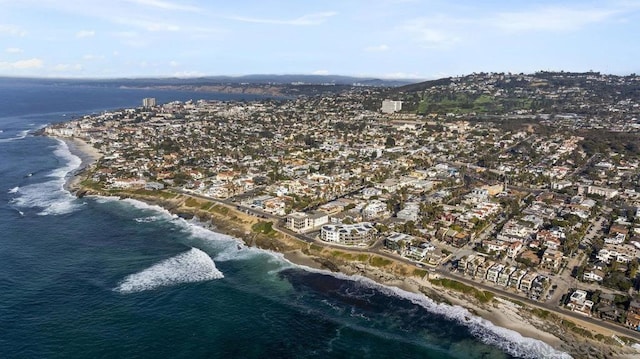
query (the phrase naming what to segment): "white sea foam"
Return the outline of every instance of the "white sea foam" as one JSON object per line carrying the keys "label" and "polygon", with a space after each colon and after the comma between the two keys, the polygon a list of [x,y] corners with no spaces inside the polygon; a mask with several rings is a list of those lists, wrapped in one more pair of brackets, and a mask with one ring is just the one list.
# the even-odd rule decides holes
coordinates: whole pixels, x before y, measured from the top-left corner
{"label": "white sea foam", "polygon": [[7,142],[9,142],[19,140],[26,138],[30,130],[23,130],[16,134],[16,136],[14,137],[0,139],[0,143]]}
{"label": "white sea foam", "polygon": [[121,201],[141,210],[151,210],[159,214],[166,219],[172,219],[174,224],[187,233],[191,240],[197,241],[197,246],[204,246],[216,252],[214,257],[215,261],[247,260],[261,255],[265,255],[278,259],[282,264],[287,263],[280,254],[251,247],[246,246],[242,241],[234,237],[217,232],[211,229],[205,228],[203,223],[187,220],[171,213],[165,209],[157,205],[151,205],[141,201],[133,199],[125,199]]}
{"label": "white sea foam", "polygon": [[160,262],[140,272],[128,276],[114,289],[122,294],[138,292],[155,289],[160,287],[176,285],[182,283],[189,283],[213,280],[223,278],[223,274],[216,267],[214,262],[206,253],[199,249],[195,248],[191,248],[190,250]]}
{"label": "white sea foam", "polygon": [[157,221],[161,218],[158,216],[146,216],[148,217],[144,217],[134,218],[135,221],[139,223],[148,223]]}
{"label": "white sea foam", "polygon": [[549,345],[539,340],[523,336],[515,331],[497,326],[487,320],[472,314],[465,308],[436,302],[424,295],[406,291],[399,288],[382,285],[368,278],[357,275],[352,276],[301,266],[306,271],[327,274],[345,280],[356,281],[366,286],[377,289],[386,294],[406,299],[424,308],[430,312],[442,315],[459,323],[469,328],[471,333],[483,343],[497,347],[513,356],[524,358],[554,358],[572,358],[569,354],[555,349]]}
{"label": "white sea foam", "polygon": [[20,188],[21,187],[15,186],[17,187],[14,187],[7,192],[11,194],[17,193]]}
{"label": "white sea foam", "polygon": [[[463,307],[437,303],[424,295],[408,292],[398,288],[385,286],[361,276],[350,276],[293,264],[287,260],[279,253],[246,246],[236,238],[212,231],[198,224],[173,215],[161,207],[130,199],[124,201],[139,209],[152,210],[171,216],[176,224],[184,229],[193,237],[212,245],[217,252],[215,256],[216,261],[244,260],[263,255],[269,256],[269,260],[284,264],[279,270],[295,266],[311,272],[316,272],[331,275],[344,280],[357,281],[390,295],[407,299],[433,313],[437,313],[468,327],[471,333],[484,343],[495,346],[511,355],[524,358],[572,358],[569,354],[557,350],[540,340],[524,337],[515,331],[497,326],[485,319],[475,316]],[[159,263],[139,273],[128,276],[116,289],[122,293],[136,292],[179,283],[215,279],[224,277],[216,268],[214,261],[203,251],[194,248],[187,252]],[[110,201],[109,197],[103,197],[103,201]]]}
{"label": "white sea foam", "polygon": [[72,154],[65,142],[60,140],[53,154],[65,161],[65,165],[53,171],[46,176],[51,180],[40,183],[37,183],[17,188],[14,193],[19,195],[11,200],[12,204],[20,208],[37,208],[41,209],[40,215],[59,215],[72,212],[79,208],[82,204],[69,192],[64,189],[66,175],[80,166],[81,162],[80,158]]}

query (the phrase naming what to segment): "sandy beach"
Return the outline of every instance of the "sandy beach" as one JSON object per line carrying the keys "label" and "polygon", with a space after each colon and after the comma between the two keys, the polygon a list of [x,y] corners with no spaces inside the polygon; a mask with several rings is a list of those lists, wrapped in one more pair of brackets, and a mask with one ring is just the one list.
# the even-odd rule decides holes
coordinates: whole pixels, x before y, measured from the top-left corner
{"label": "sandy beach", "polygon": [[103,155],[94,147],[82,139],[73,137],[56,137],[66,143],[70,152],[74,155],[78,156],[81,160],[80,166],[76,172],[70,174],[64,186],[67,191],[74,191],[78,189],[83,178],[84,180],[83,171],[98,161]]}

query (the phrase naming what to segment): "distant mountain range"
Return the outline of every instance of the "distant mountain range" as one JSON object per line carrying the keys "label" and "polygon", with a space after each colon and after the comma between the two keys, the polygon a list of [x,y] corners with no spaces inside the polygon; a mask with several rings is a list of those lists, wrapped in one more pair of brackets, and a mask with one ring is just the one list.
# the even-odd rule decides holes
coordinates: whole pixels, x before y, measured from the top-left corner
{"label": "distant mountain range", "polygon": [[192,78],[178,78],[174,77],[162,78],[129,78],[95,79],[45,78],[34,78],[0,77],[0,83],[25,83],[40,84],[73,85],[114,86],[136,87],[179,86],[204,86],[225,84],[226,85],[263,85],[267,84],[278,85],[346,85],[386,87],[393,87],[402,86],[422,81],[418,79],[413,80],[409,79],[386,79],[330,75],[305,75],[301,74],[281,75],[257,74],[253,75],[233,76],[211,76]]}

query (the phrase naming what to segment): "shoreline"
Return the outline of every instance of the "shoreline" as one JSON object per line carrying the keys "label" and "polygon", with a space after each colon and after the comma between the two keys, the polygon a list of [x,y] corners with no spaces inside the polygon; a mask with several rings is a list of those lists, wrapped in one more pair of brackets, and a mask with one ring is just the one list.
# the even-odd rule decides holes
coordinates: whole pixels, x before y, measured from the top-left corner
{"label": "shoreline", "polygon": [[87,142],[77,137],[51,137],[62,141],[66,144],[71,154],[80,158],[81,162],[78,168],[68,174],[63,187],[66,190],[73,193],[81,188],[81,183],[85,178],[84,173],[99,160],[103,155],[94,147]]}
{"label": "shoreline", "polygon": [[[88,177],[88,170],[103,156],[100,152],[82,139],[54,137],[65,142],[72,154],[80,157],[82,162],[78,169],[70,173],[65,182],[64,189],[77,196],[92,194],[134,199],[152,205],[157,205],[172,213],[181,215],[186,213],[198,218],[205,229],[231,236],[250,246],[281,253],[286,260],[296,265],[313,269],[340,273],[346,276],[358,276],[367,278],[381,285],[401,289],[407,292],[422,295],[437,303],[442,303],[466,309],[472,315],[489,322],[497,327],[511,330],[519,334],[525,339],[533,339],[541,341],[556,350],[565,352],[578,358],[584,353],[584,340],[571,333],[564,335],[553,335],[546,320],[534,317],[528,312],[524,313],[518,305],[498,296],[488,304],[481,304],[462,293],[435,285],[429,281],[429,273],[422,277],[413,275],[417,269],[399,262],[393,263],[392,269],[386,268],[378,268],[369,264],[351,260],[348,254],[343,258],[331,256],[330,252],[349,253],[349,248],[337,251],[331,248],[313,248],[314,244],[304,243],[281,232],[278,238],[253,232],[252,225],[258,223],[259,219],[213,201],[207,201],[211,204],[206,211],[201,209],[201,204],[206,201],[181,193],[169,198],[161,198],[157,195],[126,192],[110,193],[103,193],[82,186],[81,182]],[[617,358],[632,357],[632,353],[619,346],[615,352],[610,346],[597,342],[590,346],[587,357],[592,353],[611,353],[600,357],[607,358]],[[187,205],[189,200],[196,202],[198,206]]]}

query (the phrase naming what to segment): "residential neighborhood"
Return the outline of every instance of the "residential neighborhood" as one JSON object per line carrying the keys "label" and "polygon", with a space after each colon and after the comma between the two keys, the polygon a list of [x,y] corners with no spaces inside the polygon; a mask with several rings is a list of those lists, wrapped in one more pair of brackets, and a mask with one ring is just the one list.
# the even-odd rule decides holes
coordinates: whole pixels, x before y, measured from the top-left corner
{"label": "residential neighborhood", "polygon": [[[395,89],[358,87],[333,95],[241,102],[193,101],[158,104],[146,98],[144,107],[88,115],[45,128],[45,134],[82,139],[103,153],[89,181],[104,188],[161,191],[172,188],[229,203],[277,219],[276,225],[312,242],[380,252],[430,270],[439,270],[547,305],[612,322],[632,330],[640,330],[640,267],[640,147],[638,141],[640,106],[638,92],[622,91],[640,83],[640,76],[618,77],[594,73],[580,74],[544,73],[535,75],[479,74],[450,79],[446,84]],[[596,97],[593,87],[612,89]]]}

